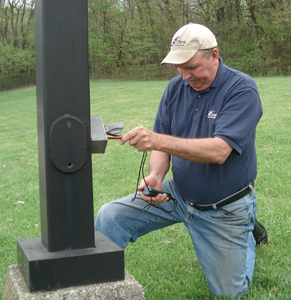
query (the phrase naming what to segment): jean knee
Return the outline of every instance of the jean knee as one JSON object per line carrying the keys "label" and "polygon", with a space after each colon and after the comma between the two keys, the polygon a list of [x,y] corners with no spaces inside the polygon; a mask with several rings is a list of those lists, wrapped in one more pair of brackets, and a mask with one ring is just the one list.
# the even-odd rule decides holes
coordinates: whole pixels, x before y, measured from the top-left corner
{"label": "jean knee", "polygon": [[102,205],[98,212],[96,219],[95,218],[94,229],[96,231],[102,231],[102,225],[107,224],[113,221],[114,219],[114,210],[110,208],[112,206],[111,203],[107,203],[103,205]]}

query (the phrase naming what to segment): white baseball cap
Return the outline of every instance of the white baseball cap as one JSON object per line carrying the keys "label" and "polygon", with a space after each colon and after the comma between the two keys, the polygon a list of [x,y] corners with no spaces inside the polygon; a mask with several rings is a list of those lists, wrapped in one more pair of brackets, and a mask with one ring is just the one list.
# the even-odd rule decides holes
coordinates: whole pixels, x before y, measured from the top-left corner
{"label": "white baseball cap", "polygon": [[178,30],[173,37],[171,44],[171,50],[161,63],[162,64],[166,63],[175,64],[182,64],[188,61],[195,55],[198,50],[202,50],[211,49],[217,46],[217,42],[215,37],[213,33],[206,27],[202,25],[193,23],[188,23],[190,24],[185,25]]}

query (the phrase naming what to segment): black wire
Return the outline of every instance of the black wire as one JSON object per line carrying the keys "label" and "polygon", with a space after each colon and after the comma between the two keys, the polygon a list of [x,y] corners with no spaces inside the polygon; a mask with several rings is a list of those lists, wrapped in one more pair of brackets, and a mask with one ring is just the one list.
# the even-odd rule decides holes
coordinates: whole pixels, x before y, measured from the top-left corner
{"label": "black wire", "polygon": [[[141,199],[143,200],[141,196],[137,198],[137,194],[138,190],[137,190],[140,180],[141,174],[147,188],[149,188],[147,183],[145,179],[144,170],[144,166],[146,161],[147,155],[147,151],[144,151],[143,154],[139,170],[137,182],[136,187],[136,191],[134,196],[131,200],[132,202],[136,199]],[[151,202],[146,205],[143,209],[143,211],[146,211],[152,206],[156,208],[160,209],[166,213],[170,213],[174,211],[177,205],[177,200],[171,197],[168,201],[171,200],[173,200],[174,205],[172,210],[167,210],[162,207],[158,204],[156,204],[152,203],[152,198],[150,195]]]}
{"label": "black wire", "polygon": [[[144,166],[146,159],[147,155],[147,151],[144,151],[143,154],[139,170],[136,186],[136,191],[134,196],[131,200],[132,202],[136,199],[138,190],[137,189],[139,185],[141,173],[142,173],[143,178],[144,180]],[[145,182],[147,187],[148,187],[146,181]]]}

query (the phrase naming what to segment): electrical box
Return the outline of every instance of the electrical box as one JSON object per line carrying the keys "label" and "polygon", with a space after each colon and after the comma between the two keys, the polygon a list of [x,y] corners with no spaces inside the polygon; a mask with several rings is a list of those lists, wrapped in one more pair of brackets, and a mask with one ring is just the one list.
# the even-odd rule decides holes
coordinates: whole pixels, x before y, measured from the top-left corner
{"label": "electrical box", "polygon": [[91,149],[92,153],[105,153],[106,148],[108,140],[103,122],[102,121],[101,117],[91,117]]}

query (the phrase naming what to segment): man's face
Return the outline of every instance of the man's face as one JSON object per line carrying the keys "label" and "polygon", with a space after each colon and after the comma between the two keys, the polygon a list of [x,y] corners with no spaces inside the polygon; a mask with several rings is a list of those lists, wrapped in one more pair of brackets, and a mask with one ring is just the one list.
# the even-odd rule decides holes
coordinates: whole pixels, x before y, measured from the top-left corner
{"label": "man's face", "polygon": [[199,50],[190,60],[183,64],[176,65],[177,68],[181,77],[188,82],[193,89],[197,91],[202,91],[207,89],[213,82],[216,76],[219,66],[219,58],[218,51],[215,47],[212,51],[210,58],[205,57]]}

